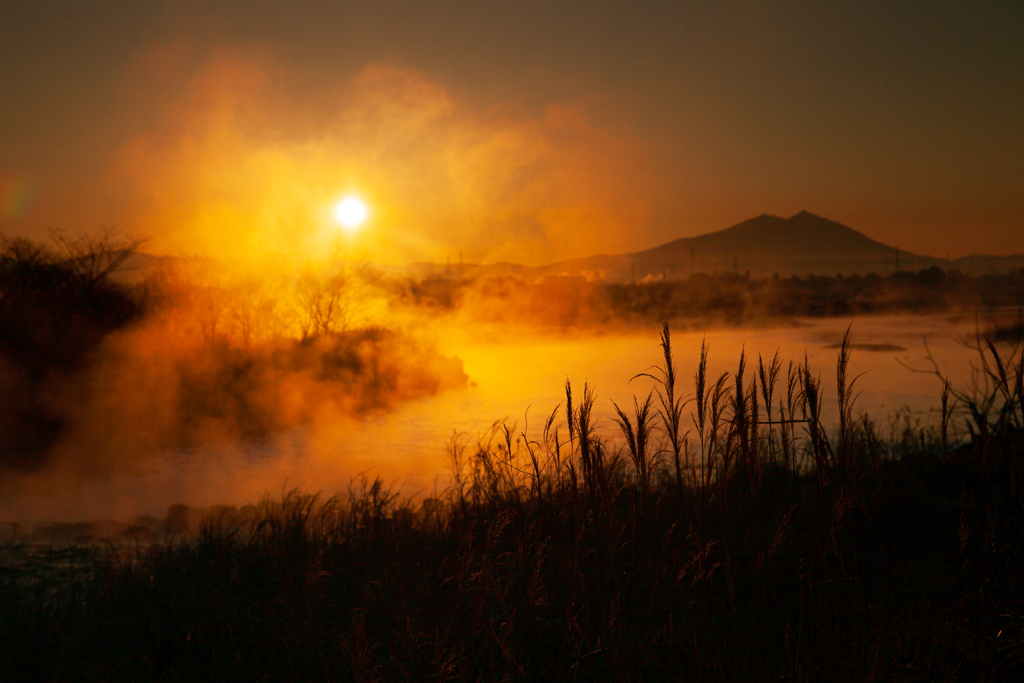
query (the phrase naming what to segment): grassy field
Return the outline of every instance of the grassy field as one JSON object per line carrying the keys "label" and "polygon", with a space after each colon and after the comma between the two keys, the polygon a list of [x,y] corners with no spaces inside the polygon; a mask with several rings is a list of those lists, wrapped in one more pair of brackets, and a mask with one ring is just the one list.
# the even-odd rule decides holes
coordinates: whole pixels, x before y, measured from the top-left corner
{"label": "grassy field", "polygon": [[708,378],[703,361],[684,389],[665,326],[657,392],[620,409],[616,437],[594,429],[592,388],[566,386],[566,397],[538,434],[517,434],[504,427],[474,442],[455,436],[448,445],[452,483],[442,496],[412,504],[378,481],[355,481],[347,496],[325,499],[296,492],[240,515],[209,516],[196,534],[165,534],[144,544],[31,550],[12,539],[0,585],[0,664],[6,680],[352,680],[597,680],[996,681],[1024,676],[1024,508],[1024,355],[978,338],[977,383],[962,389],[944,386],[938,425],[880,436],[870,417],[855,412],[856,380],[847,376],[850,339],[843,340],[837,371],[839,426],[831,433],[822,425],[820,380],[806,363],[741,359],[735,373]]}

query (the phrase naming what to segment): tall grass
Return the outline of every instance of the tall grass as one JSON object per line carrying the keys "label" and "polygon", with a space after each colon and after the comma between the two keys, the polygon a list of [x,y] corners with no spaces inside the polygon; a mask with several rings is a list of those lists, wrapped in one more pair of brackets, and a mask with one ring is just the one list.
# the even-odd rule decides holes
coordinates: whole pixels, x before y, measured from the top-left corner
{"label": "tall grass", "polygon": [[[807,358],[786,367],[777,355],[748,374],[744,354],[734,374],[707,377],[708,347],[702,344],[691,397],[682,391],[667,326],[661,336],[664,365],[654,368],[655,392],[616,412],[620,442],[603,435],[595,418],[596,392],[586,383],[578,397],[567,380],[565,405],[555,408],[538,431],[498,424],[475,442],[455,434],[447,446],[452,485],[440,496],[415,505],[376,481],[355,481],[346,496],[326,499],[295,493],[263,503],[256,518],[243,526],[209,522],[198,535],[127,554],[113,549],[90,561],[85,582],[54,582],[45,601],[24,581],[0,577],[0,634],[6,671],[24,679],[260,680],[1013,680],[1024,664],[1022,443],[1024,367],[1018,351],[980,343],[983,360],[975,387],[960,391],[943,384],[940,435],[916,428],[908,439],[881,441],[869,416],[855,416],[849,329],[837,357],[837,430],[822,423],[825,397]],[[686,405],[692,405],[692,432],[681,420]],[[971,438],[958,439],[958,423]]]}

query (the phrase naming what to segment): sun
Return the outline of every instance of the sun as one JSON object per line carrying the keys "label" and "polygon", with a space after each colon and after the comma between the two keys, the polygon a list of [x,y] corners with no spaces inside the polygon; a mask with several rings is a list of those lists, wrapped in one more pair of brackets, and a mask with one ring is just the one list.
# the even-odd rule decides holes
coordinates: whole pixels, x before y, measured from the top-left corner
{"label": "sun", "polygon": [[367,209],[364,203],[359,199],[355,197],[346,197],[337,204],[334,213],[335,218],[342,226],[351,231],[359,227],[365,221],[367,214]]}

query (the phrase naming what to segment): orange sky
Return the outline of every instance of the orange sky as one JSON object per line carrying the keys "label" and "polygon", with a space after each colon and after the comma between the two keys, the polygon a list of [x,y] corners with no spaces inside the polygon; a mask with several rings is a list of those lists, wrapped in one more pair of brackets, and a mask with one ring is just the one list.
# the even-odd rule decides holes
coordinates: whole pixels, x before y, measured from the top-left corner
{"label": "orange sky", "polygon": [[[163,252],[210,252],[234,256],[299,251],[299,255],[323,250],[342,235],[332,217],[333,204],[344,194],[360,195],[371,209],[371,221],[345,244],[368,251],[373,259],[388,262],[457,259],[461,250],[467,260],[547,262],[567,253],[586,253],[597,244],[619,252],[631,248],[630,230],[648,220],[655,201],[668,195],[652,171],[644,142],[592,126],[576,107],[552,104],[529,116],[470,106],[453,96],[444,85],[421,72],[384,63],[370,65],[313,98],[288,92],[289,74],[260,57],[232,54],[215,56],[187,80],[183,97],[163,110],[155,126],[122,144],[106,170],[105,184],[129,188],[126,222],[144,226],[154,237],[151,248]],[[160,56],[137,71],[143,81],[163,68]]]}
{"label": "orange sky", "polygon": [[330,218],[331,203],[348,192],[362,195],[372,208],[367,228],[346,244],[382,261],[457,259],[538,263],[590,254],[632,251],[718,229],[765,212],[787,216],[805,209],[846,224],[890,245],[933,256],[1024,252],[1024,7],[1016,3],[693,3],[484,4],[271,2],[14,2],[0,7],[0,233],[45,236],[50,229],[87,230],[109,225],[150,237],[153,251],[255,256],[321,253],[340,238]]}

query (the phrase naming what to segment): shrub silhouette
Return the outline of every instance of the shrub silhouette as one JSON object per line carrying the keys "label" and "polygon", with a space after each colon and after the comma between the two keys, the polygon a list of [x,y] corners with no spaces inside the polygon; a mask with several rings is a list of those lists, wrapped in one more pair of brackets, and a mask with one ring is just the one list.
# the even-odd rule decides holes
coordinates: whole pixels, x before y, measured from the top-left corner
{"label": "shrub silhouette", "polygon": [[0,244],[0,370],[7,379],[0,391],[0,401],[5,407],[0,418],[0,467],[14,466],[31,468],[39,463],[41,454],[60,431],[60,421],[41,401],[39,395],[47,380],[56,375],[66,375],[79,369],[85,357],[107,334],[140,318],[146,307],[138,292],[115,282],[109,277],[138,247],[139,241],[121,239],[109,234],[72,241],[57,236],[58,249],[46,247],[24,239],[4,239]]}

